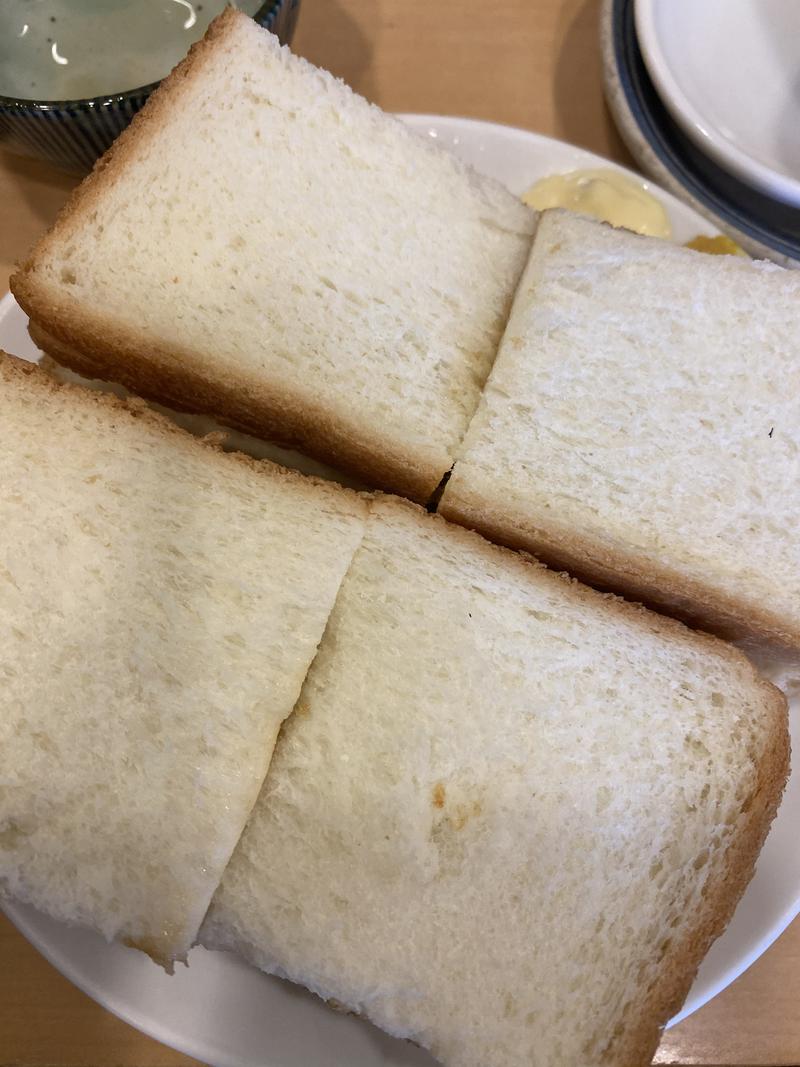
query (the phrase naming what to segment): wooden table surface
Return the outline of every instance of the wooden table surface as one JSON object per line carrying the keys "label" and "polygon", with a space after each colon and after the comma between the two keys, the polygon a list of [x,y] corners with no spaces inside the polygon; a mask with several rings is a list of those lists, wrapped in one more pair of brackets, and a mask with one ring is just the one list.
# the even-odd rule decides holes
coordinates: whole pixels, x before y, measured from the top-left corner
{"label": "wooden table surface", "polygon": [[[465,115],[517,125],[573,142],[631,165],[603,103],[597,37],[597,0],[304,0],[294,50],[343,77],[359,91],[388,110]],[[61,977],[0,915],[0,1067],[175,1067],[195,1062],[143,1036],[96,1005]],[[666,1034],[654,1063],[751,1067],[800,1064],[800,919],[744,976],[699,1012]],[[12,265],[53,218],[74,181],[47,167],[0,153],[0,282],[3,288]]]}

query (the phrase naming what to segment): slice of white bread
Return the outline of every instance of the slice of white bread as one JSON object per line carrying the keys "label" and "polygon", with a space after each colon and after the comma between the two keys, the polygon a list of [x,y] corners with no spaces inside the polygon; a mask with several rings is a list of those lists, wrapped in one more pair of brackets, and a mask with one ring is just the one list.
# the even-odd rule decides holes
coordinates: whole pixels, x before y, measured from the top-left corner
{"label": "slice of white bread", "polygon": [[642,609],[589,589],[406,504],[388,499],[373,506],[364,541],[353,559],[294,713],[284,725],[265,785],[200,931],[203,945],[236,950],[265,970],[286,976],[460,1067],[632,1067],[649,1064],[663,1024],[681,1004],[708,944],[723,930],[748,879],[787,778],[788,744],[785,700],[737,650]]}
{"label": "slice of white bread", "polygon": [[354,493],[205,445],[139,404],[56,382],[33,366],[3,355],[0,359],[0,804],[0,892],[31,904],[59,919],[84,924],[143,949],[166,966],[189,948],[263,781],[280,723],[291,712],[343,576],[363,530],[366,506]]}
{"label": "slice of white bread", "polygon": [[563,211],[543,214],[494,368],[441,500],[440,512],[501,542],[525,549],[592,582],[658,605],[727,636],[762,636],[800,645],[800,353],[800,274],[770,264],[704,255],[655,239],[639,237]]}
{"label": "slice of white bread", "polygon": [[118,140],[11,282],[14,293],[34,321],[75,351],[69,364],[80,373],[119,381],[139,394],[179,407],[216,414],[244,430],[294,443],[308,453],[420,500],[426,500],[448,470],[491,365],[529,246],[535,215],[501,185],[480,175],[353,93],[346,85],[294,55],[246,16],[228,8]]}

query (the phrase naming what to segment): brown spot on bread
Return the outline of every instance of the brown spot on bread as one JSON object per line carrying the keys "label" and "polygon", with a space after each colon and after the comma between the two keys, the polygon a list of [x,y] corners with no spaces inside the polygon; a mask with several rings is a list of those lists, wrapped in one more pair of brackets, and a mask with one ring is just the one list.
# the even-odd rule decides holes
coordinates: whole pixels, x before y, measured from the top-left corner
{"label": "brown spot on bread", "polygon": [[480,815],[482,808],[480,801],[476,801],[469,805],[458,805],[454,813],[449,816],[449,820],[454,831],[458,831],[462,829],[471,818]]}
{"label": "brown spot on bread", "polygon": [[444,806],[446,794],[444,784],[438,781],[434,787],[432,793],[432,802],[435,807],[440,809]]}

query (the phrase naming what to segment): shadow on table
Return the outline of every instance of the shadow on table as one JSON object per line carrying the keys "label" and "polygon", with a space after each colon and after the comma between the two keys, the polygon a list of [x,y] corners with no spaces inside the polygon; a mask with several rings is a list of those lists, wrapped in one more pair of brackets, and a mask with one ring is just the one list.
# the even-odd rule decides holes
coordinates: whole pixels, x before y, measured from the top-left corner
{"label": "shadow on table", "polygon": [[628,166],[635,166],[616,129],[603,99],[602,69],[599,45],[600,0],[566,0],[557,26],[555,46],[558,52],[554,82],[554,99],[558,122],[557,137],[610,157]]}
{"label": "shadow on table", "polygon": [[319,66],[330,71],[368,99],[375,99],[376,88],[371,67],[372,51],[369,41],[360,24],[362,20],[372,25],[376,22],[374,11],[378,0],[360,0],[358,20],[336,0],[310,0],[302,5],[292,47],[293,51]]}
{"label": "shadow on table", "polygon": [[5,183],[16,187],[34,215],[42,221],[43,229],[51,224],[70,192],[81,179],[81,175],[71,174],[58,169],[50,164],[13,153],[4,147],[0,152],[0,169],[3,173]]}

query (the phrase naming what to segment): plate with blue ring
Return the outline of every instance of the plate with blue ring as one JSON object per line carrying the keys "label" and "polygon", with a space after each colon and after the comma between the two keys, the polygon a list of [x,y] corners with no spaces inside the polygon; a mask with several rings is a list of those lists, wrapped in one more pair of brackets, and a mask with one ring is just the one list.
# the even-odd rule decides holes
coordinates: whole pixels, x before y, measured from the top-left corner
{"label": "plate with blue ring", "polygon": [[670,116],[648,74],[637,38],[635,26],[635,0],[603,0],[600,31],[606,99],[623,140],[642,169],[737,242],[752,256],[769,259],[788,267],[800,267],[800,211],[762,193],[739,180],[717,164],[688,139]]}

